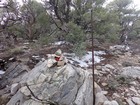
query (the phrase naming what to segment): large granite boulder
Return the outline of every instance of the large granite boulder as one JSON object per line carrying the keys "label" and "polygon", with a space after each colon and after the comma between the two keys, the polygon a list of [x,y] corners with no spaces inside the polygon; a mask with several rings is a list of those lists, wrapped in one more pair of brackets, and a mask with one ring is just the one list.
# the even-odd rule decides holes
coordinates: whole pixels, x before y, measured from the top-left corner
{"label": "large granite boulder", "polygon": [[16,62],[18,61],[14,62],[9,62],[8,65],[7,63],[5,67],[7,68],[4,74],[1,75],[0,82],[0,105],[6,105],[6,103],[10,100],[12,95],[13,95],[17,92],[20,87],[20,86],[19,82],[21,81],[23,76],[26,74],[28,74],[29,69],[28,66],[27,66],[24,64],[20,62]]}
{"label": "large granite boulder", "polygon": [[18,91],[11,99],[7,104],[8,105],[93,105],[93,95],[92,74],[91,74],[87,71],[84,70],[80,68],[77,68],[69,64],[66,65],[62,67],[58,67],[48,68],[47,65],[47,61],[45,61],[37,64],[34,69],[33,69],[23,76],[21,81],[19,83],[21,87],[20,87]]}
{"label": "large granite boulder", "polygon": [[26,74],[28,74],[29,69],[28,66],[25,65],[19,62],[12,62],[14,63],[9,63],[8,66],[8,70],[7,68],[4,74],[3,74],[1,79],[0,80],[0,89],[2,89],[13,84],[21,81],[23,76]]}
{"label": "large granite boulder", "polygon": [[129,67],[124,67],[122,70],[121,76],[122,75],[126,77],[130,77],[134,78],[132,77],[136,78],[140,78],[140,67],[136,67],[133,66]]}

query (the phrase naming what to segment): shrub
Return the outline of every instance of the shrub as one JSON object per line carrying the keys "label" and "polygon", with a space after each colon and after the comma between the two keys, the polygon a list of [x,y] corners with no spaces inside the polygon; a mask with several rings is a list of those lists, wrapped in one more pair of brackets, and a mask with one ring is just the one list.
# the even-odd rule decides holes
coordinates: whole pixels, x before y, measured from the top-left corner
{"label": "shrub", "polygon": [[68,31],[68,33],[65,38],[66,40],[66,41],[70,42],[74,44],[80,43],[84,41],[86,37],[85,36],[83,31],[80,26],[77,25],[71,22],[70,21],[67,25]]}
{"label": "shrub", "polygon": [[72,43],[74,45],[73,49],[72,49],[75,54],[80,57],[85,53],[86,49],[86,42],[85,44],[86,35],[85,35],[83,30],[82,30],[80,26],[77,25],[72,22],[69,22],[67,25],[68,34],[65,36],[65,40],[68,42]]}
{"label": "shrub", "polygon": [[78,56],[80,57],[86,53],[86,43],[84,42],[80,42],[82,43],[76,43],[73,48],[73,52]]}
{"label": "shrub", "polygon": [[40,36],[40,38],[38,39],[38,43],[41,45],[47,45],[47,44],[52,42],[53,38],[51,36],[44,35]]}
{"label": "shrub", "polygon": [[110,78],[108,81],[108,88],[113,91],[117,90],[117,88],[119,85],[118,81],[114,80],[116,79]]}
{"label": "shrub", "polygon": [[119,38],[117,34],[113,34],[111,35],[110,33],[108,36],[107,34],[106,41],[107,42],[111,42],[112,43],[120,41],[119,40]]}
{"label": "shrub", "polygon": [[129,77],[130,78],[122,76],[117,76],[116,79],[117,80],[119,84],[123,85],[127,84],[125,85],[129,85],[130,83],[133,79]]}
{"label": "shrub", "polygon": [[15,55],[22,54],[24,53],[23,49],[20,47],[15,47],[17,48],[10,49],[9,52],[11,55]]}

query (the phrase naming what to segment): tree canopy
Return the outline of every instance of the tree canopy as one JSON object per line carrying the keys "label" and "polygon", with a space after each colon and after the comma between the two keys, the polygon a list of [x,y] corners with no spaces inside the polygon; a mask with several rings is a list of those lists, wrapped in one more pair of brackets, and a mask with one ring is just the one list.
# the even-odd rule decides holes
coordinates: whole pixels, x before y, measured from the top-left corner
{"label": "tree canopy", "polygon": [[[1,4],[0,13],[0,22],[1,20],[0,29],[1,35],[11,36],[15,38],[15,42],[17,37],[21,37],[25,39],[27,39],[31,41],[35,39],[37,40],[46,39],[47,41],[58,40],[65,40],[70,42],[76,45],[86,41],[86,40],[90,40],[91,37],[89,35],[91,32],[91,24],[93,24],[94,28],[95,29],[92,29],[94,33],[94,38],[101,42],[101,43],[108,42],[119,42],[121,36],[128,35],[130,39],[136,39],[137,36],[139,36],[140,30],[139,23],[140,25],[140,11],[136,9],[135,8],[132,4],[132,0],[114,0],[105,6],[105,4],[106,0],[50,0],[43,0],[43,3],[40,3],[34,0],[23,0],[23,4],[21,5],[15,0],[8,0]],[[93,10],[93,23],[91,23],[91,10]]]}

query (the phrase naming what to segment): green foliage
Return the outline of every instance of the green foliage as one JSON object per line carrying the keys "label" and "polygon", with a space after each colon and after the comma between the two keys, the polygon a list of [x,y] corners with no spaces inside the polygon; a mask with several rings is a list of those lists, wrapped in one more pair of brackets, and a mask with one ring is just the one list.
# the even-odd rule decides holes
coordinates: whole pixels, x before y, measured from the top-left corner
{"label": "green foliage", "polygon": [[108,88],[114,91],[118,89],[116,88],[120,85],[119,84],[115,79],[111,78],[110,78],[108,82]]}
{"label": "green foliage", "polygon": [[40,36],[39,40],[38,38],[38,43],[41,45],[46,45],[52,42],[53,40],[54,39],[50,36],[44,35],[42,36]]}
{"label": "green foliage", "polygon": [[48,26],[48,24],[50,20],[49,21],[49,16],[46,15],[44,11],[43,13],[39,14],[37,18],[37,20],[38,24],[39,24],[45,27],[46,26]]}
{"label": "green foliage", "polygon": [[40,37],[39,39],[39,43],[42,45],[47,45],[49,42],[49,38],[47,37]]}
{"label": "green foliage", "polygon": [[73,48],[72,51],[73,49],[73,51],[77,56],[82,57],[86,52],[86,43],[84,42],[80,42],[82,43],[76,43]]}
{"label": "green foliage", "polygon": [[74,23],[81,26],[83,28],[85,28],[86,25],[90,23],[88,23],[87,24],[84,18],[86,13],[87,15],[90,11],[92,7],[92,4],[93,0],[85,0],[87,1],[83,0],[75,0],[73,1],[74,7],[73,6],[74,10],[69,14],[72,16],[71,18]]}
{"label": "green foliage", "polygon": [[128,7],[132,2],[132,0],[116,0],[114,1],[117,6],[122,9],[124,8],[128,8]]}
{"label": "green foliage", "polygon": [[26,4],[25,2],[21,8],[21,13],[23,17],[26,17],[25,19],[23,18],[23,29],[22,29],[27,38],[32,40],[35,39],[39,38],[40,35],[50,31],[50,27],[49,29],[50,24],[49,24],[50,22],[49,17],[46,13],[46,11],[43,6],[43,4],[39,3],[36,1],[28,0]]}
{"label": "green foliage", "polygon": [[69,22],[67,25],[68,30],[68,34],[66,35],[65,40],[73,44],[74,45],[73,50],[76,55],[81,56],[85,53],[86,49],[86,44],[84,43],[85,39],[86,38],[84,33],[80,26],[77,25],[72,22]]}
{"label": "green foliage", "polygon": [[[100,41],[105,42],[109,42],[114,43],[119,41],[119,37],[123,34],[123,31],[128,33],[130,37],[135,37],[139,35],[140,33],[140,24],[139,17],[140,11],[135,10],[134,8],[130,8],[130,6],[132,2],[132,0],[115,0],[113,1],[105,7],[103,5],[105,1],[106,0],[57,0],[52,0],[49,2],[45,2],[49,4],[47,5],[48,4],[42,5],[44,4],[39,3],[35,0],[28,0],[22,5],[20,9],[19,8],[16,3],[14,0],[9,0],[9,3],[13,6],[11,6],[9,11],[14,13],[18,12],[20,12],[16,14],[21,14],[22,18],[21,22],[23,23],[17,22],[16,24],[11,27],[6,28],[6,31],[9,32],[16,34],[18,36],[28,39],[38,39],[40,44],[44,45],[55,39],[58,40],[65,40],[72,43],[75,46],[74,51],[80,53],[80,49],[82,50],[85,49],[85,43],[86,38],[90,39],[90,35],[89,37],[88,34],[91,34],[91,8],[93,11],[93,24],[94,38],[96,38]],[[47,10],[46,12],[46,7],[49,11],[53,11],[54,11],[51,16]],[[16,12],[15,8],[18,7],[17,11]],[[66,32],[65,32],[61,30],[66,30]],[[52,10],[48,7],[51,7]],[[79,51],[76,51],[76,49],[79,50]],[[51,37],[49,36],[51,33]],[[53,8],[56,7],[58,8]]]}
{"label": "green foliage", "polygon": [[108,8],[110,8],[112,10],[118,10],[120,11],[124,10],[129,7],[132,2],[132,0],[115,0],[111,2],[108,6]]}
{"label": "green foliage", "polygon": [[68,34],[66,36],[66,41],[70,42],[74,44],[80,43],[84,41],[85,40],[85,36],[83,31],[80,26],[77,25],[71,22],[70,21],[67,25],[68,30]]}
{"label": "green foliage", "polygon": [[15,48],[9,49],[9,53],[12,55],[17,55],[25,53],[24,52],[22,48],[21,47],[17,47]]}
{"label": "green foliage", "polygon": [[136,36],[140,35],[140,20],[136,20],[133,24],[133,28],[134,30],[130,33],[131,37],[132,35]]}
{"label": "green foliage", "polygon": [[110,33],[105,39],[106,42],[117,43],[119,39],[118,35],[114,34],[111,35]]}
{"label": "green foliage", "polygon": [[118,87],[121,86],[129,86],[131,81],[135,80],[134,79],[129,77],[126,77],[119,75],[114,78],[110,78],[108,82],[108,88],[114,91],[117,90]]}
{"label": "green foliage", "polygon": [[133,79],[129,77],[119,76],[117,76],[116,79],[117,80],[119,84],[124,85],[129,85],[130,83]]}
{"label": "green foliage", "polygon": [[42,47],[39,43],[33,42],[32,41],[29,45],[29,48],[32,49],[37,49]]}
{"label": "green foliage", "polygon": [[119,28],[120,29],[116,30],[117,35],[118,33],[118,37],[119,37],[126,34],[132,39],[132,37],[135,38],[139,33],[140,32],[137,23],[139,24],[139,23],[135,21],[139,20],[140,17],[137,15],[140,14],[140,12],[138,11],[134,8],[130,6],[132,4],[132,0],[115,0],[111,2],[107,7],[107,8],[111,14],[117,17],[118,18],[113,18],[115,22],[115,24],[119,26]]}
{"label": "green foliage", "polygon": [[101,7],[97,7],[99,8],[96,8],[94,12],[94,16],[93,18],[95,22],[94,23],[94,30],[95,36],[93,36],[103,42],[117,42],[119,35],[118,37],[118,32],[120,29],[120,27],[117,22],[118,22],[118,17],[113,11],[110,15],[110,11],[109,13],[108,10]]}

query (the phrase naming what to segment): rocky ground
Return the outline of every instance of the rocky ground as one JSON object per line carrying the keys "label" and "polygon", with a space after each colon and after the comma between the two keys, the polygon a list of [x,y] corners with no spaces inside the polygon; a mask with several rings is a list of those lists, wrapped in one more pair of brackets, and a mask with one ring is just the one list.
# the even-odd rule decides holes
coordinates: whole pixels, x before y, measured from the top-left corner
{"label": "rocky ground", "polygon": [[[110,47],[98,47],[98,50],[104,50],[105,54],[98,55],[101,57],[102,61],[95,64],[95,78],[96,86],[95,84],[96,92],[96,105],[102,105],[101,103],[104,102],[104,104],[103,105],[140,105],[140,61],[139,46],[136,44],[133,44],[129,45],[130,49],[127,49],[119,45]],[[91,64],[91,58],[89,58],[90,60],[88,61],[83,60],[83,62],[76,57],[70,54],[72,52],[70,48],[72,47],[69,43],[65,43],[65,41],[63,44],[59,43],[51,44],[47,46],[42,47],[28,43],[26,42],[27,43],[17,45],[16,47],[9,49],[6,51],[1,50],[0,57],[1,66],[1,70],[5,70],[5,73],[0,75],[0,101],[0,105],[6,105],[7,102],[16,94],[17,94],[18,89],[19,90],[26,85],[19,82],[23,81],[23,77],[26,75],[32,74],[36,66],[35,66],[39,61],[44,62],[46,58],[47,60],[47,55],[45,54],[53,53],[59,48],[61,48],[66,54],[69,59],[71,64],[91,74],[92,74]],[[33,100],[29,100],[27,102],[20,104],[17,103],[16,105],[27,105],[26,103],[30,102],[32,101],[32,105],[35,105]],[[65,88],[65,86],[67,86],[66,82],[62,81],[61,82]],[[78,102],[78,97],[77,96],[77,100],[72,98],[73,102]],[[89,104],[82,104],[85,105],[91,105]],[[87,66],[81,66],[81,64]],[[85,56],[87,58],[90,56]],[[10,105],[14,105],[12,104],[7,104]],[[36,104],[39,105],[43,105],[41,104]],[[79,94],[81,94],[80,91]],[[70,59],[73,58],[75,59]],[[77,74],[80,75],[82,74]],[[91,80],[90,81],[92,84]],[[80,90],[83,91],[85,90]],[[90,55],[90,51],[89,54]],[[90,101],[88,100],[91,103]]]}
{"label": "rocky ground", "polygon": [[116,50],[113,52],[115,55],[115,59],[111,60],[112,61],[105,64],[95,66],[96,70],[95,69],[96,80],[97,82],[101,87],[102,88],[105,95],[109,100],[116,100],[119,104],[120,105],[140,105],[140,56],[137,52],[137,54],[133,54],[132,50],[131,49],[125,52],[120,51],[122,50]]}

